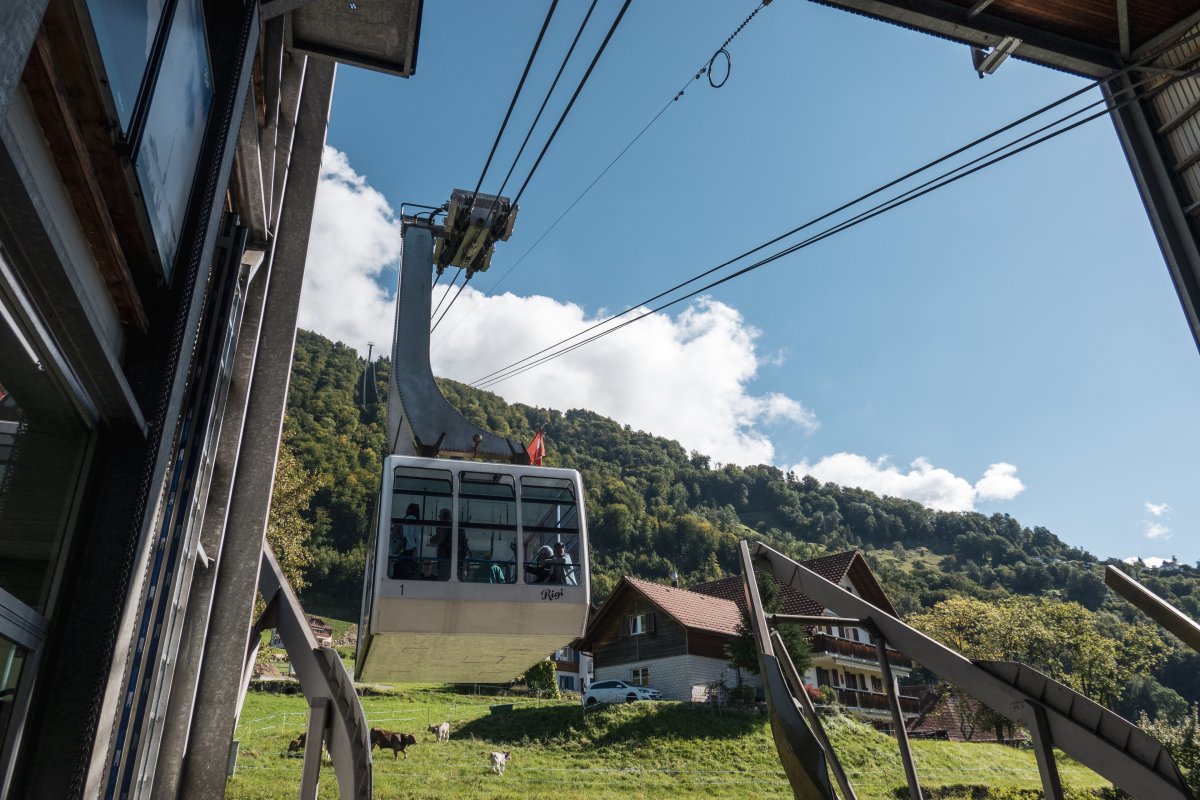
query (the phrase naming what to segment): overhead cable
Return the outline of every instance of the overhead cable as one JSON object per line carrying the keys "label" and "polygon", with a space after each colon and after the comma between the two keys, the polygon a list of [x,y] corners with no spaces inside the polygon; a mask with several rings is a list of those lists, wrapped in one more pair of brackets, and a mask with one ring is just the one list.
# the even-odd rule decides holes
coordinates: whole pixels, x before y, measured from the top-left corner
{"label": "overhead cable", "polygon": [[[651,299],[601,321],[578,333],[478,380],[471,385],[486,388],[554,359],[638,321],[823,240],[964,178],[1101,117],[1138,100],[1136,84],[1113,95],[1133,92],[1128,98],[1013,149],[1014,145],[1046,131],[1099,104],[1107,103],[1104,97],[1053,122],[921,184],[808,238],[684,295],[664,303],[618,325],[608,328],[570,346],[559,349],[563,345],[622,316],[739,260],[783,238],[829,217],[834,211],[821,216],[734,259],[694,277]],[[1194,68],[1170,79],[1170,83],[1200,74],[1200,68]],[[879,193],[879,188],[866,196]],[[1143,83],[1154,79],[1146,78]]]}
{"label": "overhead cable", "polygon": [[[454,303],[458,298],[475,272],[469,271],[465,272],[466,277],[449,303],[436,322],[434,322],[430,330],[431,335],[435,331],[440,323],[445,319]],[[448,288],[447,294],[450,292]]]}
{"label": "overhead cable", "polygon": [[433,310],[430,317],[431,321],[436,317],[450,291],[454,286],[460,274],[462,274],[464,270],[459,266],[445,292],[439,300],[438,304]]}
{"label": "overhead cable", "polygon": [[540,119],[578,43],[597,4],[598,0],[592,0],[587,12],[581,23],[569,48],[561,63],[557,72],[545,96],[505,177],[500,188],[495,194],[498,196],[502,194]]}
{"label": "overhead cable", "polygon": [[[718,50],[659,110],[576,197],[558,217],[507,269],[492,285],[481,293],[485,296],[492,294],[500,285],[525,259],[559,224],[642,136],[652,127],[671,105],[680,99],[690,85],[711,69],[713,61],[763,8],[772,1],[766,0],[756,7],[730,35]],[[451,332],[468,316],[476,310],[482,302],[482,298],[450,331]]]}
{"label": "overhead cable", "polygon": [[621,8],[571,97],[521,186],[512,201],[513,206],[517,204],[525,189],[536,172],[541,162],[589,78],[624,16],[632,0],[624,0]]}
{"label": "overhead cable", "polygon": [[[1132,71],[1136,71],[1171,48],[1200,37],[1200,33],[1192,33],[1181,40],[1162,45],[1159,50],[1147,54],[1141,59],[1033,111],[897,178],[803,224],[637,304],[632,305],[620,312],[596,323],[559,342],[476,380],[482,382],[499,373],[532,359],[663,297],[801,231],[827,219],[954,157],[1015,128],[1095,88],[1106,84]],[[1144,79],[1128,89],[1133,90],[1150,79]]]}
{"label": "overhead cable", "polygon": [[543,23],[512,98],[506,113],[472,195],[477,196],[518,99],[556,8],[558,0],[552,0]]}

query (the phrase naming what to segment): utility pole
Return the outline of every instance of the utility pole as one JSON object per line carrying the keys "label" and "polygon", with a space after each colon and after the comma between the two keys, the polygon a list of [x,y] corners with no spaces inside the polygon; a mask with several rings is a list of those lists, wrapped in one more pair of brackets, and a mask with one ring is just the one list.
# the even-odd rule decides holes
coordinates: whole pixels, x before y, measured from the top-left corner
{"label": "utility pole", "polygon": [[368,357],[363,371],[362,382],[362,407],[365,412],[367,405],[366,391],[367,385],[367,373],[371,366],[374,342],[368,342]]}

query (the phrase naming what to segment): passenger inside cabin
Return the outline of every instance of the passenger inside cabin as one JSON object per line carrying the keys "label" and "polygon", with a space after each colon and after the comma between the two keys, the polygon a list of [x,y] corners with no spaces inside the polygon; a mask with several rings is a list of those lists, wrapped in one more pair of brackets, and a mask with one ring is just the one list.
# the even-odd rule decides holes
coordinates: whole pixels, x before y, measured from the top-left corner
{"label": "passenger inside cabin", "polygon": [[451,572],[452,530],[451,525],[451,509],[442,509],[438,514],[439,524],[430,540],[430,545],[436,547],[437,561],[437,579],[443,581],[449,581]]}
{"label": "passenger inside cabin", "polygon": [[400,551],[398,555],[398,565],[393,576],[404,579],[413,579],[417,577],[418,571],[416,557],[421,538],[420,509],[418,503],[410,503],[406,510],[401,532]]}
{"label": "passenger inside cabin", "polygon": [[526,571],[527,577],[527,582],[534,583],[540,583],[547,582],[550,575],[550,561],[553,557],[553,549],[548,545],[542,545],[532,559],[528,562]]}
{"label": "passenger inside cabin", "polygon": [[548,559],[548,573],[547,582],[568,585],[577,585],[577,578],[570,554],[566,552],[565,544],[560,540],[553,543],[553,555]]}

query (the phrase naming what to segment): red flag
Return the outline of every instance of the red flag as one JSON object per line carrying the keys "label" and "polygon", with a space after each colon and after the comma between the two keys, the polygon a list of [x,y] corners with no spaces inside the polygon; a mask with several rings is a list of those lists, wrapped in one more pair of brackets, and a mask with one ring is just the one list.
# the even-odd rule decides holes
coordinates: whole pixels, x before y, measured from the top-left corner
{"label": "red flag", "polygon": [[543,460],[545,456],[545,448],[543,432],[539,431],[535,436],[532,442],[528,445],[527,450],[531,465],[536,466],[542,466]]}

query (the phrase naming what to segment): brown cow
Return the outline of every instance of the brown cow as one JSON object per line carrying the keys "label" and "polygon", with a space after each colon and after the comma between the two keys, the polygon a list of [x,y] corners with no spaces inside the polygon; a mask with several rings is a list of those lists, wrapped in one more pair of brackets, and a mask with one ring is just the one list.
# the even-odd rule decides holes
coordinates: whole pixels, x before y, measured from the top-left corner
{"label": "brown cow", "polygon": [[417,743],[415,735],[408,733],[399,733],[377,728],[370,728],[370,740],[372,749],[377,746],[381,749],[389,748],[393,750],[395,760],[401,752],[407,757],[406,747]]}

